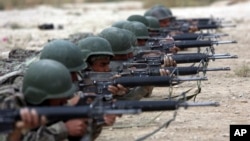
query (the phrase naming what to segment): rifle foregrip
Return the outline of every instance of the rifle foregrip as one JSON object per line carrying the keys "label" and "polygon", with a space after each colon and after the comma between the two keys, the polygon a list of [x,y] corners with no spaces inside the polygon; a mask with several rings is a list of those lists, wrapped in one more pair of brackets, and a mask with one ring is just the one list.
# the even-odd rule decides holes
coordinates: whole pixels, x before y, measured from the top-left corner
{"label": "rifle foregrip", "polygon": [[121,77],[114,80],[114,83],[115,85],[120,84],[127,87],[144,86],[149,86],[153,85],[158,86],[169,86],[170,84],[171,78],[168,76],[151,76],[149,77],[145,76],[139,77],[141,76],[134,76],[130,77]]}
{"label": "rifle foregrip", "polygon": [[182,48],[191,48],[202,47],[206,47],[214,45],[213,44],[213,42],[211,41],[200,41],[196,40],[194,41],[176,41],[175,44],[177,47]]}
{"label": "rifle foregrip", "polygon": [[173,60],[175,60],[177,64],[180,63],[191,63],[200,62],[201,60],[208,61],[207,58],[208,60],[208,56],[204,54],[200,53],[195,53],[197,54],[177,54],[172,56]]}
{"label": "rifle foregrip", "polygon": [[196,27],[201,30],[204,29],[215,29],[219,28],[219,26],[215,24],[203,24],[205,25],[200,24]]}
{"label": "rifle foregrip", "polygon": [[190,33],[185,33],[181,34],[173,36],[174,40],[195,40],[200,36],[198,34]]}
{"label": "rifle foregrip", "polygon": [[176,101],[118,101],[114,103],[113,102],[112,108],[115,109],[142,109],[140,110],[144,112],[155,111],[159,111],[174,110],[178,108],[178,102]]}
{"label": "rifle foregrip", "polygon": [[178,74],[179,75],[190,75],[197,74],[199,70],[198,69],[200,68],[196,67],[166,67],[165,69],[169,70],[171,74],[172,73],[176,75]]}

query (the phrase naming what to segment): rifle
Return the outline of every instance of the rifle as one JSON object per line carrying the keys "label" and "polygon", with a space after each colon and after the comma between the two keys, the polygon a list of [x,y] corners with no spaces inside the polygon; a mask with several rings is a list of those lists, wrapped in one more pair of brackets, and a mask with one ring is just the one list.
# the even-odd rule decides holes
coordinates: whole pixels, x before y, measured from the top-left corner
{"label": "rifle", "polygon": [[[194,63],[201,62],[201,61],[208,62],[211,58],[212,60],[219,59],[225,59],[234,58],[238,58],[238,56],[237,55],[223,54],[216,54],[210,55],[203,53],[183,53],[179,54],[175,54],[171,55],[172,58],[177,64],[182,63]],[[146,63],[150,65],[156,65],[163,64],[164,62],[164,55],[160,55],[155,57],[143,57],[144,53],[143,55],[144,52],[139,52],[130,63]]]}
{"label": "rifle", "polygon": [[[180,40],[195,40],[199,39],[212,38],[218,38],[224,36],[228,36],[228,34],[220,33],[215,34],[205,33],[181,33],[183,34],[179,34],[172,36],[170,35],[175,41]],[[170,34],[167,33],[169,32],[164,33],[166,32],[159,32],[158,35],[160,37],[155,37],[149,38],[148,42],[156,43],[160,41],[158,40],[163,40],[167,38],[163,38]],[[156,36],[156,33],[154,33],[152,34]]]}
{"label": "rifle", "polygon": [[204,25],[201,24],[197,25],[198,30],[202,30],[207,29],[205,30],[210,29],[216,29],[221,28],[232,27],[236,27],[236,25],[230,24],[223,24],[225,25],[221,24],[210,24]]}
{"label": "rifle", "polygon": [[149,42],[145,45],[147,46],[134,47],[135,51],[146,50],[158,50],[165,53],[171,53],[171,48],[175,47],[175,46],[181,49],[190,48],[211,47],[212,53],[214,53],[214,49],[213,46],[215,45],[224,44],[237,43],[237,41],[220,41],[202,40],[186,40],[184,41],[167,41],[167,43]]}
{"label": "rifle", "polygon": [[192,18],[188,19],[175,19],[175,21],[173,22],[181,24],[179,23],[195,23],[199,25],[209,25],[220,24],[224,24],[233,23],[230,21],[226,21],[223,19],[215,18],[217,19],[213,18]]}
{"label": "rifle", "polygon": [[[174,41],[175,46],[176,46],[182,49],[187,48],[205,47],[214,46],[212,45],[226,44],[237,43],[237,41],[233,40],[235,41],[219,41],[203,40],[195,40],[191,41]],[[159,46],[165,46],[163,45],[159,44],[161,45]]]}
{"label": "rifle", "polygon": [[179,31],[185,32],[185,33],[189,32],[189,29],[193,26],[197,28],[197,30],[208,30],[221,28],[232,27],[236,27],[236,25],[232,24],[224,24],[220,23],[206,24],[198,24],[182,23],[175,23],[171,25],[172,26],[161,28],[162,33],[163,32]]}
{"label": "rifle", "polygon": [[[115,101],[117,102],[106,103],[102,105],[92,105],[92,104],[84,106],[72,106],[38,107],[29,107],[27,108],[34,109],[37,111],[38,115],[42,115],[46,116],[49,121],[61,121],[70,119],[75,118],[97,118],[101,117],[105,114],[137,114],[141,112],[163,111],[174,110],[179,109],[177,108],[181,107],[188,108],[186,107],[204,106],[218,106],[220,105],[216,102],[198,103],[191,103],[175,101]],[[0,110],[0,133],[4,133],[8,132],[12,130],[16,121],[20,120],[20,110],[8,109],[4,110]]]}
{"label": "rifle", "polygon": [[[132,76],[159,76],[161,75],[159,70],[162,69],[168,70],[171,74],[180,75],[194,75],[200,72],[215,71],[229,71],[230,69],[230,67],[213,68],[209,68],[195,67],[194,66],[188,67],[162,67],[158,65],[158,66],[155,65],[151,66],[147,65],[149,64],[141,63],[123,63],[124,68],[127,68],[122,72],[119,74],[122,76],[127,76],[125,75]],[[128,69],[132,67],[136,69]]]}
{"label": "rifle", "polygon": [[[146,86],[156,86],[161,87],[175,85],[181,83],[179,82],[188,81],[196,81],[207,80],[207,78],[205,77],[188,77],[190,78],[185,77],[181,78],[182,77],[164,76],[131,76],[115,78],[108,78],[107,75],[112,76],[114,75],[110,73],[98,72],[86,72],[85,74],[91,79],[87,82],[83,80],[83,82],[79,82],[79,90],[80,90],[84,93],[93,93],[101,95],[105,95],[105,100],[109,100],[113,97],[112,96],[108,90],[108,86],[111,85],[115,85],[120,84],[126,87]],[[94,77],[99,77],[97,78],[92,78]]]}

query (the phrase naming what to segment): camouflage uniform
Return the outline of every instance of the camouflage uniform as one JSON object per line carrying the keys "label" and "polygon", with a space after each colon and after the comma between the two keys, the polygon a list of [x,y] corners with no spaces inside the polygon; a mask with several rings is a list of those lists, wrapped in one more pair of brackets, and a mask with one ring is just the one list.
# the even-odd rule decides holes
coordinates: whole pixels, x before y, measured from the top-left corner
{"label": "camouflage uniform", "polygon": [[[5,93],[1,94],[1,102],[0,109],[18,109],[22,107],[26,107],[28,105],[27,102],[33,105],[36,105],[47,99],[51,99],[59,97],[67,97],[73,94],[74,91],[76,90],[73,84],[72,84],[70,75],[66,67],[59,63],[55,61],[49,60],[45,60],[41,61],[31,64],[24,77],[22,90],[23,94],[21,93],[17,93],[14,87],[10,87]],[[21,140],[26,141],[63,141],[67,139],[67,131],[65,126],[63,122],[59,122],[48,126],[42,126],[36,129],[33,129],[23,134]],[[43,84],[44,80],[51,81],[50,79],[53,79],[55,83],[53,86],[48,84]],[[37,74],[37,70],[41,70],[38,76],[35,80],[33,76]],[[7,140],[6,135],[2,135],[0,140]],[[64,93],[57,88],[62,87]],[[50,92],[44,91],[49,89],[47,88],[50,87]],[[52,76],[46,76],[50,72]],[[60,81],[65,83],[57,83]],[[36,98],[38,95],[39,99]],[[49,79],[48,77],[53,77]],[[53,91],[51,95],[51,90]],[[43,71],[40,69],[43,68]]]}
{"label": "camouflage uniform", "polygon": [[[74,44],[68,41],[64,40],[53,40],[53,41],[47,44],[44,48],[41,53],[41,59],[51,59],[60,62],[66,66],[70,72],[78,72],[86,68],[87,66],[86,62],[82,61],[84,60],[82,56],[80,48],[79,48]],[[55,135],[59,139],[57,140],[63,139],[66,141],[70,139],[73,140],[79,140],[83,137],[74,137],[68,136],[68,132],[67,131],[64,122],[60,122],[55,124],[54,124],[49,127],[48,130],[49,131]],[[94,140],[100,133],[102,128],[98,126],[91,127],[94,131],[91,136]],[[77,84],[77,81],[73,83]],[[77,93],[74,94],[77,95]]]}

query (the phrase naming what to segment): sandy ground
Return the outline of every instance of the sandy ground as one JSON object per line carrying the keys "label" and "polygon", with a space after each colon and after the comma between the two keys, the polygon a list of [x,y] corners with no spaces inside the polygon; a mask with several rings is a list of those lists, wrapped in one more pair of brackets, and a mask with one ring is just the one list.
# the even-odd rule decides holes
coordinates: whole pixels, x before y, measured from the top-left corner
{"label": "sandy ground", "polygon": [[[238,44],[215,46],[217,53],[231,53],[239,56],[238,59],[215,60],[209,63],[209,67],[231,67],[231,71],[217,72],[207,72],[208,81],[201,82],[202,92],[197,96],[196,101],[200,102],[209,101],[215,101],[220,103],[220,107],[197,107],[185,109],[181,108],[177,111],[177,115],[175,119],[168,128],[164,128],[146,140],[151,141],[163,141],[167,140],[174,141],[229,141],[229,126],[232,124],[250,124],[250,82],[249,77],[237,77],[234,72],[244,64],[250,66],[249,44],[250,42],[250,19],[249,15],[250,11],[250,2],[246,2],[228,6],[223,3],[213,5],[208,7],[186,8],[172,8],[173,14],[179,17],[210,17],[210,16],[222,18],[233,21],[238,26],[235,28],[225,28],[217,31],[231,35],[220,40],[237,40]],[[71,34],[78,32],[90,32],[97,33],[109,26],[114,22],[120,20],[125,20],[130,14],[143,14],[145,10],[139,2],[134,3],[120,3],[117,5],[113,3],[107,4],[100,4],[66,5],[61,8],[54,8],[46,6],[42,6],[25,10],[0,11],[0,40],[0,49],[1,57],[5,58],[9,50],[13,48],[19,48],[40,49],[48,39],[57,38],[66,38]],[[122,141],[134,140],[141,137],[157,128],[165,122],[173,118],[174,111],[146,113],[138,115],[123,116],[117,120],[116,124],[112,127],[104,129],[102,135],[96,140],[101,141],[119,140]],[[39,23],[54,23],[56,26],[60,24],[64,26],[64,30],[58,30],[42,31],[36,28]],[[160,99],[167,96],[169,88],[154,88],[153,95],[150,99]],[[173,89],[176,94],[196,85],[193,81],[179,86]],[[13,30],[11,26],[19,24],[20,28]]]}

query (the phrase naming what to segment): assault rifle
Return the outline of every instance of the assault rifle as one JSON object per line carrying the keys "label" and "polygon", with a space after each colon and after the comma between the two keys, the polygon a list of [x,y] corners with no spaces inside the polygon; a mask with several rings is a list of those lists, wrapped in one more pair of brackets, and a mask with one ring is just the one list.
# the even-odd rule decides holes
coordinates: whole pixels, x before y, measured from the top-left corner
{"label": "assault rifle", "polygon": [[115,75],[111,72],[86,72],[85,75],[88,76],[84,78],[89,78],[88,81],[84,80],[82,81],[84,82],[79,82],[79,90],[83,92],[84,93],[93,93],[101,95],[105,95],[107,100],[111,100],[111,94],[108,90],[108,86],[111,85],[115,85],[120,84],[126,87],[147,86],[154,86],[161,87],[175,85],[180,83],[184,81],[198,81],[207,80],[207,78],[205,77],[186,77],[180,78],[182,77],[164,76],[127,76],[125,77],[111,78]]}
{"label": "assault rifle", "polygon": [[232,22],[230,21],[225,21],[224,19],[216,18],[191,18],[187,19],[173,19],[172,18],[173,22],[182,23],[195,23],[200,25],[215,24],[227,24]]}
{"label": "assault rifle", "polygon": [[151,50],[159,50],[167,53],[170,52],[170,49],[175,46],[181,49],[189,48],[206,47],[211,47],[215,45],[224,44],[238,43],[236,42],[238,41],[219,41],[203,40],[187,40],[185,41],[168,41],[165,43],[156,43],[156,42],[152,44],[146,45],[148,46],[139,47],[137,48],[144,50],[150,49]]}
{"label": "assault rifle", "polygon": [[198,26],[197,24],[197,28],[198,30],[202,30],[206,29],[204,30],[211,29],[225,28],[228,27],[236,27],[236,25],[230,24],[223,24],[225,25],[221,24],[203,24],[205,25],[200,24]]}
{"label": "assault rifle", "polygon": [[[186,107],[207,106],[219,106],[219,104],[215,102],[199,103],[191,103],[175,101],[115,101],[117,102],[105,103],[99,106],[98,104],[94,105],[92,104],[84,106],[75,106],[41,107],[29,107],[30,109],[32,108],[36,110],[38,114],[38,115],[42,115],[46,116],[49,121],[55,121],[53,122],[59,121],[66,120],[74,118],[91,118],[95,119],[96,118],[103,117],[104,114],[136,114],[141,112],[162,111],[175,110],[181,107],[188,108]],[[0,110],[0,133],[6,133],[12,130],[16,121],[20,120],[20,110],[8,109],[4,110]]]}
{"label": "assault rifle", "polygon": [[[163,37],[166,37],[168,35],[172,37],[175,41],[180,40],[195,40],[209,38],[207,39],[214,38],[219,38],[224,36],[228,36],[228,34],[220,33],[211,34],[209,33],[185,33],[179,34],[172,36],[168,34],[170,33],[159,32],[158,34],[154,33],[151,34],[155,36],[157,37],[155,37],[149,38],[148,42],[156,43],[160,40],[162,40],[167,39]],[[150,34],[152,33],[148,33]]]}
{"label": "assault rifle", "polygon": [[[157,65],[155,64],[152,66],[147,65],[149,64],[143,63],[123,63],[124,68],[125,68],[123,72],[120,73],[121,76],[159,76],[161,75],[159,70],[162,69],[168,70],[171,73],[169,74],[182,75],[194,75],[200,72],[215,71],[227,71],[232,70],[228,67],[214,68],[205,68],[192,66],[190,67],[161,67],[161,65]],[[132,68],[134,69],[129,69]]]}
{"label": "assault rifle", "polygon": [[236,25],[232,24],[215,23],[213,24],[200,24],[184,23],[176,23],[178,24],[173,24],[168,27],[161,28],[161,32],[166,32],[177,31],[181,31],[187,33],[191,27],[195,27],[198,30],[209,30],[222,28],[231,27],[236,27]]}
{"label": "assault rifle", "polygon": [[[172,58],[177,64],[182,63],[195,63],[200,62],[202,61],[207,62],[210,60],[221,59],[238,58],[238,56],[237,55],[223,54],[216,54],[210,55],[203,53],[180,53],[171,55]],[[163,64],[164,62],[164,55],[159,55],[155,57],[143,57],[144,53],[145,52],[139,52],[134,58],[133,60],[128,63],[146,63],[150,65],[156,65]]]}

